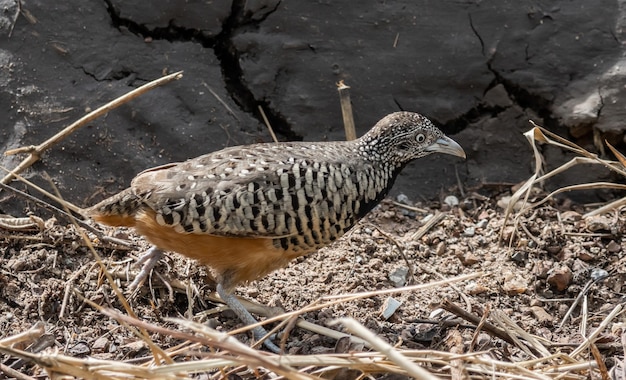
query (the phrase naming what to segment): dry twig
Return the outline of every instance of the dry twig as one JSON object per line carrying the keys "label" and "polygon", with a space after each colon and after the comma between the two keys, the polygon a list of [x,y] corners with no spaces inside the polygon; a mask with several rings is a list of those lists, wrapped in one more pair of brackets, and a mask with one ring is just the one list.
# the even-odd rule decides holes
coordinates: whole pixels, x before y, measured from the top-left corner
{"label": "dry twig", "polygon": [[70,135],[76,130],[91,121],[150,90],[174,80],[182,79],[182,70],[150,82],[120,97],[89,113],[67,127],[39,145],[19,148],[5,152],[5,155],[11,155],[23,153],[29,154],[21,163],[0,181],[0,183],[7,184],[14,178],[14,174],[19,174],[34,163],[39,160],[42,154],[47,150]]}

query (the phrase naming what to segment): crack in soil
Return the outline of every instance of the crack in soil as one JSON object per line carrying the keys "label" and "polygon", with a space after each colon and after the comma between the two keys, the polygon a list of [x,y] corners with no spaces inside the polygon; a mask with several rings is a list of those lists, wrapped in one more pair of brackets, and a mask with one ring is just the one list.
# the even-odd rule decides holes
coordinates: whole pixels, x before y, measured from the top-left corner
{"label": "crack in soil", "polygon": [[[494,56],[490,55],[486,63],[487,67],[494,77],[493,81],[487,86],[483,94],[484,95],[492,88],[500,84],[503,86],[512,102],[522,108],[530,109],[542,118],[546,127],[555,129],[555,130],[564,128],[550,110],[552,103],[548,100],[536,94],[532,94],[526,89],[505,78],[492,66]],[[467,125],[477,120],[483,116],[496,117],[508,107],[499,107],[489,106],[479,103],[479,104],[460,115],[454,119],[448,121],[442,125],[442,129],[446,132],[452,134],[458,133],[467,127]],[[473,22],[471,12],[468,16],[469,25],[473,33],[480,43],[482,56],[486,56],[484,41]]]}
{"label": "crack in soil", "polygon": [[120,29],[122,26],[135,35],[156,40],[178,41],[199,43],[205,48],[209,48],[213,50],[219,62],[226,90],[233,101],[245,112],[250,114],[262,124],[266,124],[259,110],[259,106],[263,109],[273,130],[287,140],[300,140],[304,138],[295,132],[286,118],[278,111],[273,108],[270,101],[266,99],[257,99],[252,91],[247,85],[244,72],[240,64],[241,52],[237,50],[233,43],[233,37],[243,29],[257,29],[264,20],[276,11],[281,2],[277,2],[275,7],[258,18],[254,18],[254,14],[245,10],[246,0],[233,0],[230,15],[224,20],[220,33],[213,37],[205,35],[200,30],[176,26],[172,22],[166,27],[159,27],[151,29],[130,19],[121,17],[111,0],[104,0],[114,28]]}

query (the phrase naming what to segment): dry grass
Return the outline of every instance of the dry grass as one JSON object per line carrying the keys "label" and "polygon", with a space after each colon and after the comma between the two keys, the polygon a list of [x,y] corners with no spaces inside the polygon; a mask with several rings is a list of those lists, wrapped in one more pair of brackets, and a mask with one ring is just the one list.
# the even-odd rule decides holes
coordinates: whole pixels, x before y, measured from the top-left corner
{"label": "dry grass", "polygon": [[[342,319],[335,321],[352,334],[352,341],[365,349],[345,353],[310,355],[278,355],[257,350],[243,344],[231,336],[190,320],[180,319],[167,319],[179,328],[167,328],[141,320],[134,313],[111,275],[94,250],[90,247],[107,280],[125,309],[125,313],[91,304],[91,306],[133,333],[137,341],[149,347],[152,356],[141,360],[117,361],[69,356],[52,347],[37,353],[30,353],[26,348],[44,334],[46,330],[38,323],[29,330],[0,339],[0,352],[11,357],[21,359],[34,364],[53,378],[136,379],[190,379],[201,373],[213,379],[230,378],[233,374],[245,378],[276,378],[299,379],[333,378],[346,369],[358,371],[363,379],[382,374],[398,374],[424,379],[452,378],[493,379],[606,379],[610,378],[597,347],[597,342],[602,332],[613,327],[624,312],[623,304],[617,304],[593,332],[586,336],[580,344],[565,353],[560,345],[528,333],[499,310],[484,309],[480,316],[453,306],[446,309],[476,326],[475,337],[481,331],[508,343],[507,350],[523,353],[515,356],[492,349],[487,351],[473,351],[450,335],[449,351],[404,349],[392,346],[354,320]],[[523,214],[561,192],[602,187],[625,189],[626,186],[610,183],[582,184],[559,189],[533,204],[529,202],[531,189],[552,176],[580,163],[594,163],[624,175],[626,159],[612,148],[619,162],[604,160],[570,142],[536,126],[525,134],[533,148],[537,172],[514,194],[507,210],[507,218],[514,214],[513,207],[520,200],[524,204],[518,215]],[[331,305],[379,295],[410,291],[418,292],[429,287],[444,287],[484,275],[477,273],[404,288],[328,297],[299,310],[268,319],[265,323],[279,320],[288,323],[299,315]],[[580,156],[546,174],[542,174],[543,161],[537,145],[538,141],[576,152]],[[157,346],[152,338],[154,334],[171,337],[182,343],[166,348]],[[0,364],[0,370],[13,378],[30,379],[28,375]],[[589,214],[601,213],[626,203],[626,199],[620,199]],[[86,245],[92,245],[87,237],[83,236]]]}

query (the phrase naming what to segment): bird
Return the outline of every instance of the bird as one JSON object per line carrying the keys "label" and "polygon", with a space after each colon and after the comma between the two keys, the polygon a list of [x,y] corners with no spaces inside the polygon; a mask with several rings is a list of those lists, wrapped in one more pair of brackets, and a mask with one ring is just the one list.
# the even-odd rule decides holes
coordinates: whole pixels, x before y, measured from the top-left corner
{"label": "bird", "polygon": [[[181,162],[168,164],[145,170],[132,179],[130,187],[84,210],[95,221],[106,225],[131,227],[153,245],[140,260],[146,261],[139,275],[144,279],[166,250],[176,252],[211,268],[217,276],[217,293],[245,324],[255,324],[256,320],[233,294],[237,285],[260,278],[301,256],[309,254],[336,241],[349,230],[387,195],[399,173],[410,162],[433,153],[442,153],[465,158],[465,152],[459,144],[445,135],[426,117],[417,113],[401,111],[385,116],[360,138],[351,141],[262,143],[230,147]],[[260,325],[251,331],[258,341],[267,334]],[[278,347],[268,338],[263,344],[272,351],[279,352]]]}

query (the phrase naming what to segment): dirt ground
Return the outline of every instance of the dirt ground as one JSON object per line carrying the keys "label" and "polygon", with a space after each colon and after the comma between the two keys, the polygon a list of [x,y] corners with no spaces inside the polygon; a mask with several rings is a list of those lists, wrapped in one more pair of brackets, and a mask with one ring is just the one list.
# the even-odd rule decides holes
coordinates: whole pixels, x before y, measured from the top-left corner
{"label": "dirt ground", "polygon": [[[396,288],[407,285],[428,283],[475,273],[475,279],[341,303],[301,315],[305,320],[323,326],[337,318],[351,316],[397,348],[451,350],[460,343],[452,344],[449,336],[460,333],[461,352],[487,350],[497,359],[514,361],[528,359],[529,355],[482,328],[478,334],[474,324],[438,307],[443,299],[479,318],[487,314],[502,313],[527,332],[544,339],[551,352],[570,352],[598,327],[608,314],[624,300],[625,259],[622,236],[626,228],[626,214],[620,211],[594,218],[582,218],[589,209],[564,199],[538,208],[518,218],[516,227],[511,219],[502,236],[512,243],[498,243],[505,219],[501,206],[509,192],[492,193],[488,196],[471,193],[441,202],[404,206],[387,199],[336,244],[300,259],[262,279],[238,288],[238,296],[289,311],[298,310],[325,296]],[[37,342],[40,350],[56,350],[69,356],[101,358],[137,362],[151,353],[129,330],[90,306],[82,297],[105,308],[123,309],[75,227],[60,221],[49,221],[43,230],[21,231],[0,228],[0,340],[24,331],[42,320],[48,333]],[[231,311],[212,310],[221,305],[212,300],[212,285],[207,280],[207,269],[177,255],[170,254],[130,303],[139,318],[155,324],[174,327],[165,317],[189,318],[226,332],[241,326]],[[132,242],[127,249],[116,248],[88,233],[97,251],[124,291],[138,269],[132,264],[147,246],[141,238],[124,229],[106,229],[106,234]],[[296,327],[284,334],[285,352],[299,355],[367,349],[360,346],[347,347],[333,338]],[[618,317],[604,330],[597,346],[608,371],[619,369],[623,354]],[[0,357],[1,363],[27,375],[43,376],[40,368],[7,355]],[[179,340],[153,333],[152,339],[163,348],[175,347]],[[401,305],[385,317],[382,313],[391,296]],[[441,218],[433,227],[422,228],[430,218]],[[247,344],[251,337],[244,333],[235,336]],[[385,374],[369,378],[401,379]],[[356,378],[359,373],[344,373],[344,378]],[[576,303],[568,319],[565,314]]]}

